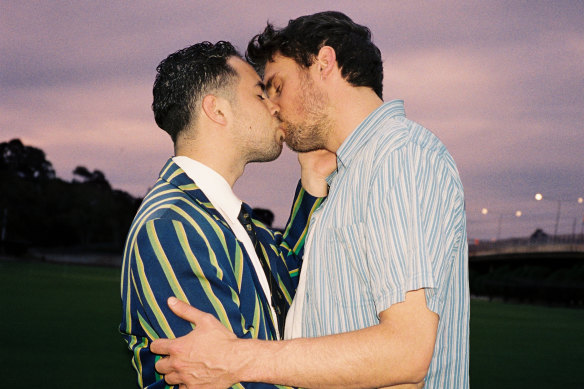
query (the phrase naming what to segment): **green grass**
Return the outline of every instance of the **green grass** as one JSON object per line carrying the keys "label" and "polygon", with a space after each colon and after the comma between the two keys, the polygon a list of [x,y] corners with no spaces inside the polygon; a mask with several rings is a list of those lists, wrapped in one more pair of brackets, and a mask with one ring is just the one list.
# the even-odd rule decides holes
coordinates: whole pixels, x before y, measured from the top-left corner
{"label": "green grass", "polygon": [[60,388],[137,388],[130,362],[131,355],[118,332],[121,310],[119,291],[119,269],[22,262],[0,262],[0,364],[2,371],[1,387]]}
{"label": "green grass", "polygon": [[584,364],[584,309],[554,308],[539,306],[496,303],[476,300],[471,302],[471,389],[488,388],[537,388],[584,387],[584,380],[580,370]]}
{"label": "green grass", "polygon": [[[67,387],[100,388],[133,388],[135,380],[130,364],[130,354],[117,330],[121,312],[119,293],[119,269],[29,262],[0,262],[0,365],[2,369],[2,387],[27,387],[60,388]],[[508,304],[473,300],[471,307],[471,385],[473,389],[498,388],[582,387],[584,382],[580,372],[584,357],[584,310]]]}

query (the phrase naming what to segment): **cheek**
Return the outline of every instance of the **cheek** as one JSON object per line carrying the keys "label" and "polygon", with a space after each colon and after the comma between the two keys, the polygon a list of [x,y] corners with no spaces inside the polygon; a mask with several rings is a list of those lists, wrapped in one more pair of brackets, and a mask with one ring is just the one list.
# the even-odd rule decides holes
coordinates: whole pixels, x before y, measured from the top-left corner
{"label": "cheek", "polygon": [[281,115],[285,117],[294,118],[301,117],[305,111],[300,96],[282,95],[279,100],[278,105],[279,106]]}
{"label": "cheek", "polygon": [[306,114],[306,101],[304,101],[302,97],[298,97],[294,102],[293,108],[294,108],[295,115],[299,117],[304,117]]}
{"label": "cheek", "polygon": [[293,114],[298,111],[299,104],[300,100],[300,96],[293,93],[288,93],[286,89],[279,97],[277,103],[280,108],[280,110],[286,112],[284,113],[289,115]]}

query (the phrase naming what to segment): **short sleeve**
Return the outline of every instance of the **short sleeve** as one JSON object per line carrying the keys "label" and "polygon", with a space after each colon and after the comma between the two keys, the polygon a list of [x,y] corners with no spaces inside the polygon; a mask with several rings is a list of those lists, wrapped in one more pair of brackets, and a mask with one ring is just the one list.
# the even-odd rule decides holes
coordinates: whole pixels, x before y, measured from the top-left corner
{"label": "short sleeve", "polygon": [[366,223],[367,255],[372,292],[378,314],[397,302],[405,301],[405,294],[409,291],[426,288],[427,303],[429,307],[433,305],[437,283],[434,271],[436,250],[440,244],[443,234],[440,205],[441,192],[439,187],[440,175],[437,168],[439,158],[437,154],[421,148],[414,144],[409,144],[390,154],[386,162],[380,165],[373,178]]}

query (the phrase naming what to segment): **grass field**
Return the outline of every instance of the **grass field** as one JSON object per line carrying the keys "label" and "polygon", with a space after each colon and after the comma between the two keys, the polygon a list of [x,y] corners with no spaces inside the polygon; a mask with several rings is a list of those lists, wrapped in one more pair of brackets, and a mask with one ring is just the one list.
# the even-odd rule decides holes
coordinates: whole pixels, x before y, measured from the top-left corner
{"label": "grass field", "polygon": [[[0,262],[0,365],[2,370],[1,387],[56,388],[72,387],[81,388],[134,388],[135,384],[129,360],[130,356],[117,330],[121,312],[119,294],[119,269],[27,262]],[[580,374],[584,361],[584,310],[508,304],[473,300],[471,307],[471,383],[472,389],[489,388],[539,388],[584,387],[584,379]]]}
{"label": "grass field", "polygon": [[130,355],[117,329],[120,320],[121,308],[119,293],[119,269],[35,263],[0,262],[0,334],[0,364],[3,373],[0,387],[59,388],[134,388],[136,385],[129,361]]}

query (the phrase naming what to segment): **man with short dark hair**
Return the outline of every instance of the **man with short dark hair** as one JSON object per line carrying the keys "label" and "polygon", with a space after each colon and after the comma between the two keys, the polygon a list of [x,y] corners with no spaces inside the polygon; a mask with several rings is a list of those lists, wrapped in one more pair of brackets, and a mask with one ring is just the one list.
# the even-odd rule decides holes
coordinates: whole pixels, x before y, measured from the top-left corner
{"label": "man with short dark hair", "polygon": [[[284,233],[273,231],[252,217],[251,208],[236,197],[231,188],[249,162],[274,160],[280,155],[284,135],[277,116],[278,107],[267,99],[261,79],[228,42],[203,42],[173,53],[159,64],[154,85],[152,106],[157,124],[170,135],[174,143],[175,155],[164,166],[156,183],[144,199],[131,227],[126,243],[121,281],[122,287],[123,318],[120,329],[133,354],[133,365],[137,372],[139,386],[151,388],[166,387],[163,379],[154,369],[157,357],[150,349],[151,342],[159,337],[172,338],[189,333],[194,326],[170,312],[166,301],[171,296],[175,296],[212,315],[240,338],[271,340],[281,338],[286,312],[296,289],[306,227],[311,214],[322,200],[308,193],[326,196],[326,182],[309,156],[304,157],[302,186],[298,186],[290,219]],[[237,387],[274,387],[258,383],[248,383]]]}
{"label": "man with short dark hair", "polygon": [[[382,102],[382,65],[380,53],[371,40],[370,30],[338,12],[323,12],[291,20],[287,27],[279,30],[270,25],[250,42],[246,57],[263,76],[269,98],[278,105],[287,144],[296,151],[326,150],[336,155],[338,169],[326,179],[330,186],[327,199],[311,218],[298,290],[286,319],[285,342],[241,341],[205,315],[173,299],[173,311],[198,325],[192,333],[178,340],[158,340],[153,346],[154,352],[170,355],[157,363],[157,368],[169,383],[183,383],[195,388],[201,383],[195,376],[202,375],[216,384],[203,387],[226,387],[239,380],[268,382],[307,387],[338,387],[361,388],[425,384],[427,388],[467,388],[469,384],[469,312],[468,257],[463,189],[455,163],[443,144],[427,129],[406,118],[402,100]],[[196,354],[213,345],[215,353]]]}

